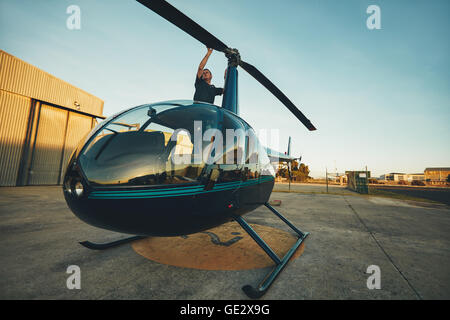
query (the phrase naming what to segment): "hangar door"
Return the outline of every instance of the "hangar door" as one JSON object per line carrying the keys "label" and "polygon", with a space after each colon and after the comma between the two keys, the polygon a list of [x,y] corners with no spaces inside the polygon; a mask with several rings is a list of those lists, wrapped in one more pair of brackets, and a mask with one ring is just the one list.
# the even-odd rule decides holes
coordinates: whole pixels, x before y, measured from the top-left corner
{"label": "hangar door", "polygon": [[65,166],[71,153],[78,143],[83,137],[92,127],[93,121],[91,117],[44,104],[41,104],[37,123],[36,134],[32,148],[31,162],[28,171],[28,185],[60,184],[65,170]]}
{"label": "hangar door", "polygon": [[68,111],[42,104],[39,113],[35,143],[33,149],[31,165],[29,169],[29,179],[28,184],[32,185],[47,184],[57,184],[58,182],[62,148],[64,140],[66,121]]}

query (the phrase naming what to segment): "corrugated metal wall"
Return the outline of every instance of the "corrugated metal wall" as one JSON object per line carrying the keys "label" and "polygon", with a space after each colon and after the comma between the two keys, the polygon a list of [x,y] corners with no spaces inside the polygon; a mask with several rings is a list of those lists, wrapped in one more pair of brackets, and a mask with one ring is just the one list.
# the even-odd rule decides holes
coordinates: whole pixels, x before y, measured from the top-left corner
{"label": "corrugated metal wall", "polygon": [[[59,79],[23,61],[0,50],[0,186],[9,186],[35,184],[60,184],[70,155],[79,142],[94,126],[96,117],[102,117],[103,107],[102,100]],[[74,104],[74,100],[81,104],[79,109]]]}
{"label": "corrugated metal wall", "polygon": [[18,95],[6,92],[0,90],[0,186],[12,186],[16,185],[16,181],[20,164],[21,156],[26,134],[31,103],[31,99]]}
{"label": "corrugated metal wall", "polygon": [[[104,102],[100,99],[53,76],[1,50],[0,51],[0,89],[50,103],[97,116],[102,116]],[[76,102],[80,103],[78,108],[74,103]]]}

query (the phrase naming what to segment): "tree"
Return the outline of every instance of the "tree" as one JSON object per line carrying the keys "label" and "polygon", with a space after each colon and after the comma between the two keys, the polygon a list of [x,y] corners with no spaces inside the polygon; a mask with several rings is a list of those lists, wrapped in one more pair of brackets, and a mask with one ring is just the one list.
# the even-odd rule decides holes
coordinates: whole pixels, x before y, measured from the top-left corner
{"label": "tree", "polygon": [[293,174],[295,175],[297,179],[295,180],[300,181],[307,181],[309,177],[310,170],[309,170],[308,166],[303,163],[302,162],[295,172],[293,169]]}
{"label": "tree", "polygon": [[[291,164],[291,174],[293,178],[294,176],[296,181],[307,181],[307,179],[311,177],[309,177],[310,170],[309,170],[308,166],[303,163],[299,164],[298,161],[293,160]],[[288,175],[288,171],[287,167],[284,163],[280,163],[281,165],[278,170],[277,172],[277,176],[280,176],[285,178],[289,178]]]}
{"label": "tree", "polygon": [[276,174],[278,176],[282,176],[280,177],[287,178],[288,176],[288,171],[286,167],[280,166]]}

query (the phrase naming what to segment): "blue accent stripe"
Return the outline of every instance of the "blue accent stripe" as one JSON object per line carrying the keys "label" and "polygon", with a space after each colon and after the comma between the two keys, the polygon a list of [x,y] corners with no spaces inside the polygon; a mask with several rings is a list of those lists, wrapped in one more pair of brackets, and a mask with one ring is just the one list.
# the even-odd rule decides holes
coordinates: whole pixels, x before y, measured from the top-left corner
{"label": "blue accent stripe", "polygon": [[100,190],[92,192],[94,193],[112,193],[110,192],[119,193],[131,193],[145,191],[143,192],[154,191],[169,191],[174,189],[181,190],[181,189],[185,190],[196,189],[200,189],[204,187],[203,185],[194,185],[196,186],[184,187],[180,187],[164,188],[152,190],[111,190],[113,191],[107,190]]}
{"label": "blue accent stripe", "polygon": [[92,194],[100,194],[98,195],[105,194],[125,194],[123,195],[130,194],[149,193],[153,193],[157,194],[162,193],[168,193],[191,192],[200,191],[205,187],[203,186],[198,186],[200,187],[189,189],[176,188],[166,189],[145,190],[125,190],[123,191],[117,190],[105,192],[94,191]]}
{"label": "blue accent stripe", "polygon": [[126,199],[149,198],[169,197],[202,194],[206,193],[230,190],[255,185],[274,180],[273,176],[264,176],[257,179],[253,179],[245,181],[221,183],[215,185],[212,190],[203,190],[204,186],[177,187],[149,190],[110,190],[112,191],[105,190],[93,191],[88,197],[92,199]]}
{"label": "blue accent stripe", "polygon": [[[91,197],[98,196],[111,196],[115,195],[118,196],[153,195],[165,194],[168,195],[175,194],[196,193],[201,191],[205,186],[198,186],[194,188],[178,188],[176,187],[167,189],[145,190],[126,190],[104,191],[95,191],[91,193]],[[265,178],[260,180],[254,179],[252,181],[232,183],[228,183],[218,184],[214,186],[214,190],[224,190],[236,188],[246,186],[258,184],[267,181],[274,180],[270,178]]]}

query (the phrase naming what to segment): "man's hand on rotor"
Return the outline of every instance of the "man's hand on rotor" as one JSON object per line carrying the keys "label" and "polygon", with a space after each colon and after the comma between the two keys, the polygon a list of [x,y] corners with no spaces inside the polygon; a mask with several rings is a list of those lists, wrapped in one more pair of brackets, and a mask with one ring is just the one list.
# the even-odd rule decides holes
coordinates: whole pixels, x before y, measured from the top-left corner
{"label": "man's hand on rotor", "polygon": [[212,53],[213,49],[207,47],[207,53],[200,63],[197,73],[197,77],[200,78],[202,77],[203,70],[209,58]]}

